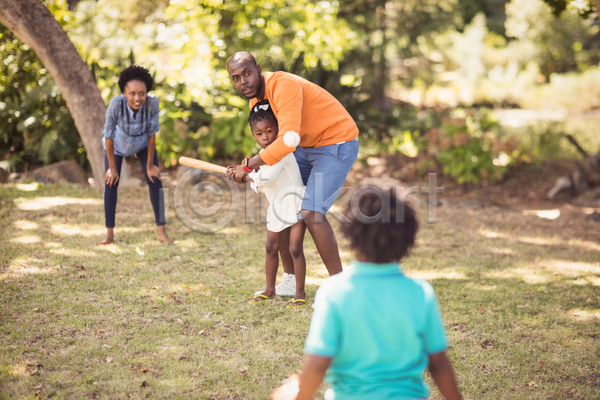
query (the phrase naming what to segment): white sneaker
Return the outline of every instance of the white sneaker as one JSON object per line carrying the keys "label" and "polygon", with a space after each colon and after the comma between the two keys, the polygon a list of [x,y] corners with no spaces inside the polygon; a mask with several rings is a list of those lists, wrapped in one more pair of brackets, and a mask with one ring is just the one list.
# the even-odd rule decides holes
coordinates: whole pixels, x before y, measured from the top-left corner
{"label": "white sneaker", "polygon": [[[276,295],[283,296],[291,296],[291,297],[295,296],[296,288],[295,274],[289,274],[284,272],[282,281],[275,287],[276,291]],[[260,290],[255,293],[255,295],[261,294],[265,290]]]}
{"label": "white sneaker", "polygon": [[276,286],[276,295],[283,296],[295,296],[296,290],[296,282],[294,274],[289,274],[284,272],[282,281]]}

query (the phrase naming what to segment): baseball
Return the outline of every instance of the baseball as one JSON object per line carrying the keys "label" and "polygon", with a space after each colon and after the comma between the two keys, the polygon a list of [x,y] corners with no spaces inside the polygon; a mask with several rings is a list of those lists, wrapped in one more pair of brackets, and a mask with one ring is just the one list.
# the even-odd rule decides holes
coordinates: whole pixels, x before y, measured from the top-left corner
{"label": "baseball", "polygon": [[299,145],[300,141],[300,137],[298,133],[293,131],[290,131],[286,132],[283,138],[284,144],[288,147],[292,148],[296,148]]}

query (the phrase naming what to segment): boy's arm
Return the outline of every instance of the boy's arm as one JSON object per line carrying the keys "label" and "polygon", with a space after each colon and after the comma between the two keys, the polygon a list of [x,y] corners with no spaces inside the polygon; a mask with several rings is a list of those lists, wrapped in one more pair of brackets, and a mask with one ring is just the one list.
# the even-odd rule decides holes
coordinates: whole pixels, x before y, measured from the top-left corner
{"label": "boy's arm", "polygon": [[445,350],[437,353],[429,355],[429,362],[428,369],[435,383],[443,397],[447,400],[458,400],[462,399],[455,378],[454,372],[450,361],[445,352]]}
{"label": "boy's arm", "polygon": [[305,361],[301,377],[295,374],[291,376],[287,382],[270,395],[270,398],[274,400],[310,400],[323,380],[326,372],[331,363],[331,358],[316,356],[312,355],[308,355]]}
{"label": "boy's arm", "polygon": [[312,355],[308,355],[304,365],[300,380],[298,396],[297,395],[296,400],[311,400],[325,376],[327,370],[331,364],[332,359],[330,358]]}

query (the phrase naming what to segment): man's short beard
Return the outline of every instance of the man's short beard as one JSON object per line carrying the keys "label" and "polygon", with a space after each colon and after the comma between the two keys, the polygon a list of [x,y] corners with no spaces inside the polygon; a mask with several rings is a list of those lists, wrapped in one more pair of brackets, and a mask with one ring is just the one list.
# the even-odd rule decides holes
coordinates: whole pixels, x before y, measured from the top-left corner
{"label": "man's short beard", "polygon": [[[260,81],[258,86],[254,95],[249,97],[245,96],[247,99],[258,98],[259,94],[264,91],[264,79],[261,73],[260,76]],[[264,99],[258,99],[259,101]]]}

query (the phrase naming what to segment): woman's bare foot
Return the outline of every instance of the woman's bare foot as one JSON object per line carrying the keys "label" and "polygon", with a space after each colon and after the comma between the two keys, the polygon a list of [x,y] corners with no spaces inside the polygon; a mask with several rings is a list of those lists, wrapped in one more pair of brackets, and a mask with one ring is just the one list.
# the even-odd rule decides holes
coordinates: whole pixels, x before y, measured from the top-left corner
{"label": "woman's bare foot", "polygon": [[114,229],[112,228],[107,228],[107,234],[105,238],[97,243],[99,245],[105,245],[110,244],[114,242]]}
{"label": "woman's bare foot", "polygon": [[275,298],[275,291],[273,290],[266,290],[260,294],[254,296],[249,302],[250,303],[256,303],[269,300]]}
{"label": "woman's bare foot", "polygon": [[160,225],[162,226],[158,226],[158,235],[157,240],[162,243],[170,243],[174,242],[167,236],[166,231],[165,225]]}
{"label": "woman's bare foot", "polygon": [[289,302],[287,308],[300,308],[306,306],[306,295],[304,290],[296,290],[296,293],[292,301]]}

